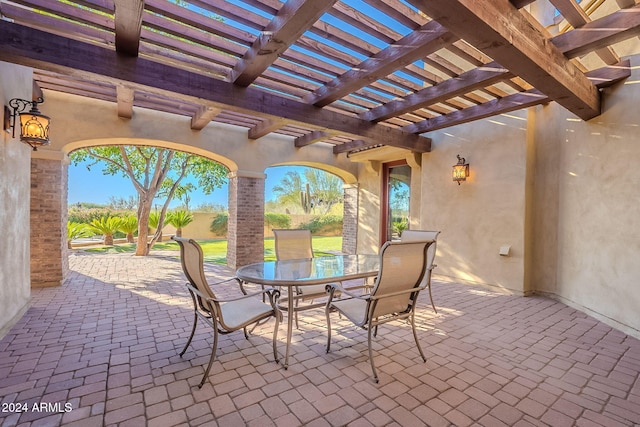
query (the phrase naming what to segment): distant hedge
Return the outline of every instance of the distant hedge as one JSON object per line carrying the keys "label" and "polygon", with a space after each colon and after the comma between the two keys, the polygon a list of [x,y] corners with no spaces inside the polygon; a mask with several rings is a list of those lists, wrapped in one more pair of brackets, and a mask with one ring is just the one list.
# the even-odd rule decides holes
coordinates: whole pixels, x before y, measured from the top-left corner
{"label": "distant hedge", "polygon": [[335,215],[324,215],[317,217],[307,223],[301,224],[300,228],[309,229],[312,233],[316,233],[320,231],[329,232],[342,230],[343,222],[343,217]]}

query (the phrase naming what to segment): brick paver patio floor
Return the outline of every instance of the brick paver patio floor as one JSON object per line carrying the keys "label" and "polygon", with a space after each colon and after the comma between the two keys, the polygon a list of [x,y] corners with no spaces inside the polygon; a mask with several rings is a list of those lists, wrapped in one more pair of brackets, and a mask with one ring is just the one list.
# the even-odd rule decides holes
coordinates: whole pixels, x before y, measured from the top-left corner
{"label": "brick paver patio floor", "polygon": [[[322,310],[306,312],[300,316],[300,330],[294,331],[290,367],[286,371],[272,360],[270,337],[273,321],[256,329],[248,341],[241,332],[220,337],[218,359],[214,364],[208,381],[201,390],[197,386],[209,357],[212,338],[208,328],[201,326],[184,358],[177,356],[189,334],[193,314],[178,259],[164,256],[135,257],[130,254],[99,255],[78,253],[70,257],[71,275],[62,287],[32,290],[32,307],[0,342],[0,423],[4,426],[169,426],[178,425],[261,426],[422,426],[472,425],[495,426],[628,426],[640,424],[640,341],[549,298],[507,296],[464,285],[435,281],[433,285],[438,314],[432,312],[426,293],[421,296],[417,321],[420,339],[429,361],[422,363],[407,324],[394,323],[381,327],[373,351],[381,382],[373,383],[367,356],[366,333],[336,318],[331,353],[325,354],[325,322]],[[229,277],[233,272],[219,266],[206,266],[210,281]]]}

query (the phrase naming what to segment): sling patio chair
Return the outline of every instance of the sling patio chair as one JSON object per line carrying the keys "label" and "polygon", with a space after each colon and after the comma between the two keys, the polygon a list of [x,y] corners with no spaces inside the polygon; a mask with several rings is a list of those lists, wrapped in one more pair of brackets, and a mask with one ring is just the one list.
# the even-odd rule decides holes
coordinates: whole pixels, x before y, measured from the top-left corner
{"label": "sling patio chair", "polygon": [[[230,279],[216,283],[210,286],[204,273],[202,248],[195,240],[173,236],[172,239],[180,245],[182,267],[187,280],[186,286],[192,298],[194,309],[194,319],[191,334],[180,354],[181,358],[193,339],[196,329],[198,317],[213,328],[213,341],[212,350],[208,365],[199,386],[200,389],[206,380],[216,355],[218,334],[227,334],[242,329],[247,340],[249,336],[248,327],[253,325],[254,329],[260,323],[266,322],[271,316],[275,317],[275,323],[273,335],[273,351],[275,362],[279,361],[276,347],[277,335],[281,314],[276,305],[276,299],[279,295],[279,291],[271,288],[248,294],[242,286],[241,282],[235,278]],[[212,288],[234,281],[239,284],[242,295],[238,297],[222,299],[216,296]],[[268,295],[270,305],[258,297]]]}
{"label": "sling patio chair", "polygon": [[427,240],[434,240],[434,243],[429,248],[427,255],[427,265],[426,263],[427,272],[423,280],[423,284],[427,284],[430,299],[432,307],[435,313],[437,313],[437,311],[433,300],[431,288],[431,272],[437,265],[433,264],[436,254],[437,238],[441,231],[419,230],[404,230],[402,233],[400,238],[402,242],[420,241]]}
{"label": "sling patio chair", "polygon": [[[331,311],[337,311],[357,326],[368,331],[368,348],[369,358],[375,382],[379,381],[374,363],[372,351],[372,334],[377,335],[378,325],[397,320],[407,319],[411,325],[415,343],[424,362],[426,359],[419,343],[415,326],[415,309],[419,292],[429,285],[423,283],[423,279],[427,272],[426,264],[428,250],[436,242],[433,240],[412,242],[388,242],[383,245],[380,252],[380,268],[371,292],[366,294],[359,295],[343,288],[336,284],[327,285],[329,296],[325,310],[327,325],[327,354],[330,350],[331,338],[331,324],[330,315]],[[337,290],[341,291],[343,299],[334,300],[334,294]]]}
{"label": "sling patio chair", "polygon": [[[275,240],[275,245],[276,259],[279,261],[286,260],[309,259],[314,257],[312,246],[312,240],[311,231],[306,229],[273,229]],[[319,285],[299,286],[295,287],[295,296],[287,296],[295,298],[295,314],[296,328],[298,328],[298,318],[297,313],[300,301],[312,301],[318,298],[326,297],[325,285]],[[316,305],[310,304],[301,309],[308,309],[318,307],[325,304]]]}

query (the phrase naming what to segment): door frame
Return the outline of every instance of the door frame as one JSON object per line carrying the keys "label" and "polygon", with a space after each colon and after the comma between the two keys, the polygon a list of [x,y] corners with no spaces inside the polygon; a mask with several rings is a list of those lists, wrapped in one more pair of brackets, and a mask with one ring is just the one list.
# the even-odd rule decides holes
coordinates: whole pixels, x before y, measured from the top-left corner
{"label": "door frame", "polygon": [[381,181],[380,202],[381,203],[380,210],[379,239],[380,240],[379,244],[380,248],[387,240],[387,224],[389,220],[390,211],[389,200],[389,185],[390,169],[399,166],[410,166],[407,161],[403,159],[384,163],[382,165]]}

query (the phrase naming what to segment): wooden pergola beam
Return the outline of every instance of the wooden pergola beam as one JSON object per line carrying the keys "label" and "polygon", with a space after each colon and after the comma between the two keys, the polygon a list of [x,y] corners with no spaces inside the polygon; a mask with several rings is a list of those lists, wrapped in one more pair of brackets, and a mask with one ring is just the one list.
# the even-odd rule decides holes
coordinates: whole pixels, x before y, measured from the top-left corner
{"label": "wooden pergola beam", "polygon": [[[573,0],[549,0],[572,27],[579,28],[592,21],[591,19],[578,3]],[[614,64],[619,63],[620,59],[610,46],[606,46],[595,50],[595,53],[607,64]]]}
{"label": "wooden pergola beam", "polygon": [[353,68],[306,96],[305,102],[321,107],[329,104],[365,86],[371,82],[386,76],[399,68],[398,64],[409,64],[428,55],[457,40],[457,37],[448,31],[437,22],[432,21],[380,51]]}
{"label": "wooden pergola beam", "polygon": [[454,79],[448,79],[433,86],[431,86],[409,95],[402,99],[392,101],[363,113],[359,116],[363,119],[376,122],[388,119],[403,114],[408,113],[417,109],[450,99],[458,95],[467,93],[472,91],[495,83],[514,76],[509,71],[495,62],[487,64],[471,70],[460,75]]}
{"label": "wooden pergola beam", "polygon": [[[440,129],[502,114],[525,108],[550,102],[552,100],[537,89],[532,89],[527,91],[514,94],[490,101],[486,103],[432,118],[403,127],[405,131],[413,133],[421,133],[433,131]],[[629,77],[631,73],[630,61],[626,60],[619,63],[588,72],[584,75],[597,87],[601,88],[606,87]]]}
{"label": "wooden pergola beam", "polygon": [[118,117],[129,119],[131,119],[133,115],[133,107],[135,91],[131,88],[123,85],[116,85],[117,107],[117,111]]}
{"label": "wooden pergola beam", "polygon": [[554,37],[552,41],[555,46],[563,52],[569,58],[573,58],[636,36],[640,35],[640,4],[632,7],[618,11],[606,16],[590,22],[581,27],[559,35]]}
{"label": "wooden pergola beam", "polygon": [[230,73],[228,81],[241,86],[248,86],[253,82],[285,51],[324,14],[326,10],[330,9],[337,0],[318,1],[314,0],[288,0],[282,7],[274,18],[267,26]]}
{"label": "wooden pergola beam", "polygon": [[375,124],[328,109],[323,109],[250,87],[244,88],[230,83],[138,57],[125,57],[108,49],[0,20],[0,60],[40,69],[115,85],[122,84],[154,94],[177,97],[189,101],[227,110],[254,115],[275,120],[285,120],[289,123],[326,129],[343,134],[350,138],[366,140],[419,152],[430,151],[430,139],[382,125]]}
{"label": "wooden pergola beam", "polygon": [[115,14],[115,39],[116,51],[121,54],[129,56],[138,56],[142,23],[142,19],[144,8],[144,0],[114,0]]}
{"label": "wooden pergola beam", "polygon": [[332,135],[328,132],[324,131],[313,131],[303,136],[297,137],[294,142],[295,147],[299,148],[327,139]]}
{"label": "wooden pergola beam", "polygon": [[256,140],[262,137],[283,127],[287,124],[287,120],[277,119],[266,119],[252,127],[248,131],[248,138],[252,140]]}
{"label": "wooden pergola beam", "polygon": [[212,120],[221,113],[222,110],[220,108],[216,108],[204,105],[202,105],[196,112],[192,117],[191,122],[191,129],[196,130],[201,130]]}
{"label": "wooden pergola beam", "polygon": [[507,0],[494,0],[490,2],[480,2],[468,0],[410,0],[408,1],[463,39],[498,62],[583,120],[588,120],[600,114],[601,105],[599,92],[576,66],[572,63],[551,43]]}

